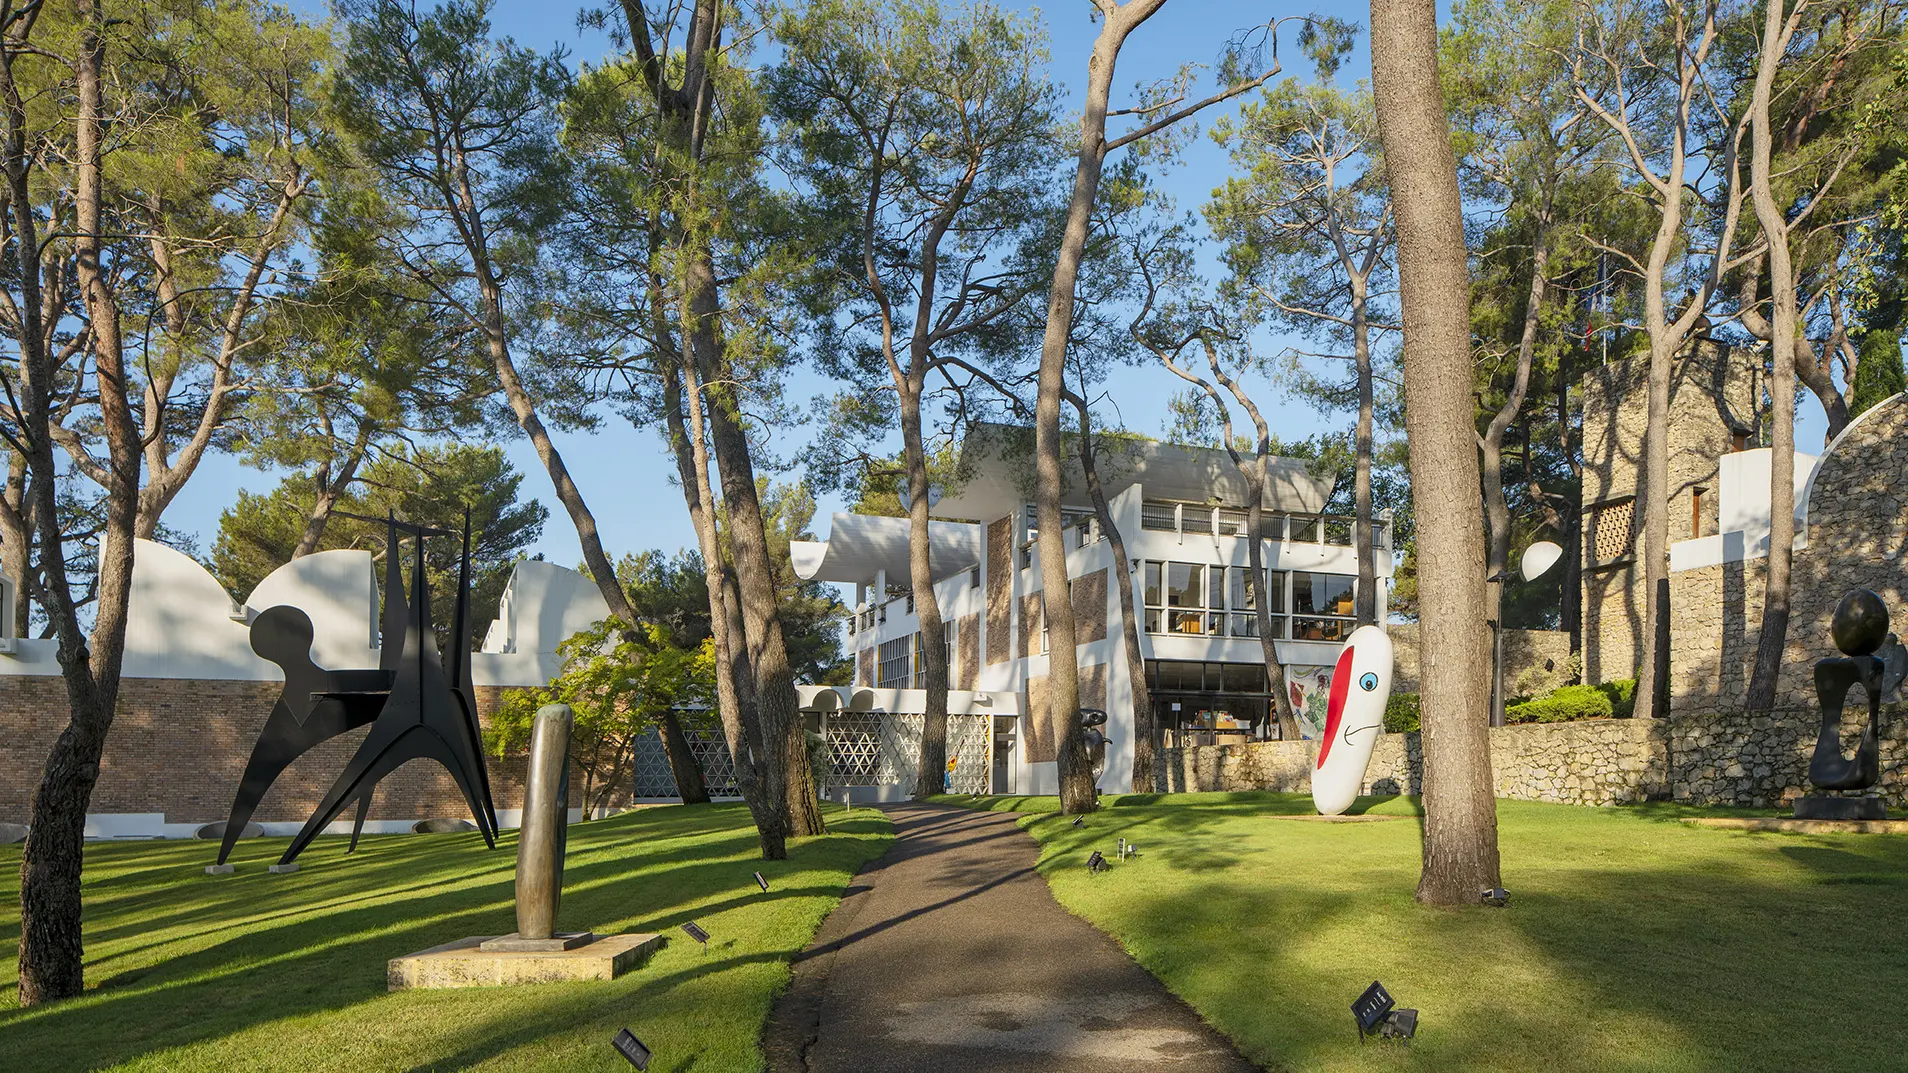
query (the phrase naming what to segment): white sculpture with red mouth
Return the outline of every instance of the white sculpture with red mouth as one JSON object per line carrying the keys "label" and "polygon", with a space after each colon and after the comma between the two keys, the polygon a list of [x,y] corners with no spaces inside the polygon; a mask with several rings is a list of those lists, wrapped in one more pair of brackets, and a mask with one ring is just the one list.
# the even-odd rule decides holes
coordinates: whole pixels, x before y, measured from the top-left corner
{"label": "white sculpture with red mouth", "polygon": [[1356,800],[1377,739],[1383,730],[1383,718],[1389,698],[1393,668],[1393,646],[1386,632],[1373,624],[1357,628],[1347,639],[1331,678],[1326,721],[1310,783],[1317,812],[1326,816],[1342,814]]}

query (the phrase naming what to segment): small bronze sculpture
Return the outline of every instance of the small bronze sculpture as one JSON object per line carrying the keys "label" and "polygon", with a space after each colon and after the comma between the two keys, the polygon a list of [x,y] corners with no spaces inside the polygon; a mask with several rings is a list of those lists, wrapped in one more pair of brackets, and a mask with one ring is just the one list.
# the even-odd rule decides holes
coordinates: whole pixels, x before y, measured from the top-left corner
{"label": "small bronze sculpture", "polygon": [[[1890,616],[1880,596],[1862,588],[1847,593],[1838,604],[1831,623],[1831,635],[1842,656],[1823,659],[1814,664],[1814,683],[1822,711],[1822,724],[1808,771],[1811,784],[1827,791],[1863,791],[1875,785],[1880,779],[1879,721],[1882,698],[1900,684],[1901,644],[1888,630]],[[1797,818],[1844,820],[1885,819],[1887,814],[1878,796],[1810,795],[1797,799],[1793,810]],[[1868,699],[1868,720],[1853,758],[1842,754],[1841,723],[1848,692],[1860,683]]]}
{"label": "small bronze sculpture", "polygon": [[571,950],[595,941],[591,932],[561,933],[554,930],[561,898],[567,834],[570,741],[575,717],[569,705],[551,704],[540,708],[533,723],[524,806],[519,835],[515,891],[517,932],[482,942],[484,952],[526,952]]}

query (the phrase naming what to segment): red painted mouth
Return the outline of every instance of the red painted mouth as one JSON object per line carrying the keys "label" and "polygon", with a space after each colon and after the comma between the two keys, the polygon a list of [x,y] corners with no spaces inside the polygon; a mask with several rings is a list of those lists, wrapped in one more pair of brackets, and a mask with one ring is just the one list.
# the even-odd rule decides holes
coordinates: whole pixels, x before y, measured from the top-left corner
{"label": "red painted mouth", "polygon": [[1342,652],[1335,666],[1330,687],[1326,725],[1315,768],[1322,771],[1341,722],[1350,686],[1350,667],[1353,657],[1353,648],[1348,645]]}

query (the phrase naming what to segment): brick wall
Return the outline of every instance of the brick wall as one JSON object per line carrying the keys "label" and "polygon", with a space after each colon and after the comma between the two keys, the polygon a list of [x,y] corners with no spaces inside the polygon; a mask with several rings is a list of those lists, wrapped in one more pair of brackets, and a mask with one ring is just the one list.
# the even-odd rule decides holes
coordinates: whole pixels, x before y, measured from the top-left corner
{"label": "brick wall", "polygon": [[956,620],[956,689],[972,691],[977,687],[979,669],[979,649],[980,615],[971,613]]}
{"label": "brick wall", "polygon": [[994,665],[1008,662],[1015,657],[1011,645],[1011,584],[1014,568],[1012,545],[1012,518],[1003,517],[988,524],[986,532],[985,563],[986,626],[985,647],[987,665]]}
{"label": "brick wall", "polygon": [[[165,813],[168,823],[225,820],[254,742],[281,690],[279,683],[131,678],[122,681],[118,711],[101,760],[101,772],[88,808],[91,813]],[[0,773],[0,822],[25,823],[47,754],[69,717],[64,680],[46,676],[0,676]],[[264,798],[254,818],[257,822],[304,821],[354,753],[366,730],[361,728],[320,745],[287,768]],[[369,818],[395,820],[468,816],[468,809],[450,776],[434,761],[416,759],[380,781]],[[492,761],[488,762],[494,803],[499,810],[522,807],[522,761]],[[478,687],[480,719],[495,709],[509,689]]]}

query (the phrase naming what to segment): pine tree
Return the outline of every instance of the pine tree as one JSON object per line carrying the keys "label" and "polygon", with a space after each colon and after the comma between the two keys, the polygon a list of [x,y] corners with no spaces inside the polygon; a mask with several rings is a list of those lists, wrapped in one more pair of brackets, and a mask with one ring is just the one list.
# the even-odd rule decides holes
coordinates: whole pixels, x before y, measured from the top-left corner
{"label": "pine tree", "polygon": [[1873,328],[1865,334],[1859,349],[1858,362],[1849,404],[1851,419],[1884,400],[1908,389],[1908,377],[1904,373],[1901,342],[1895,329]]}

